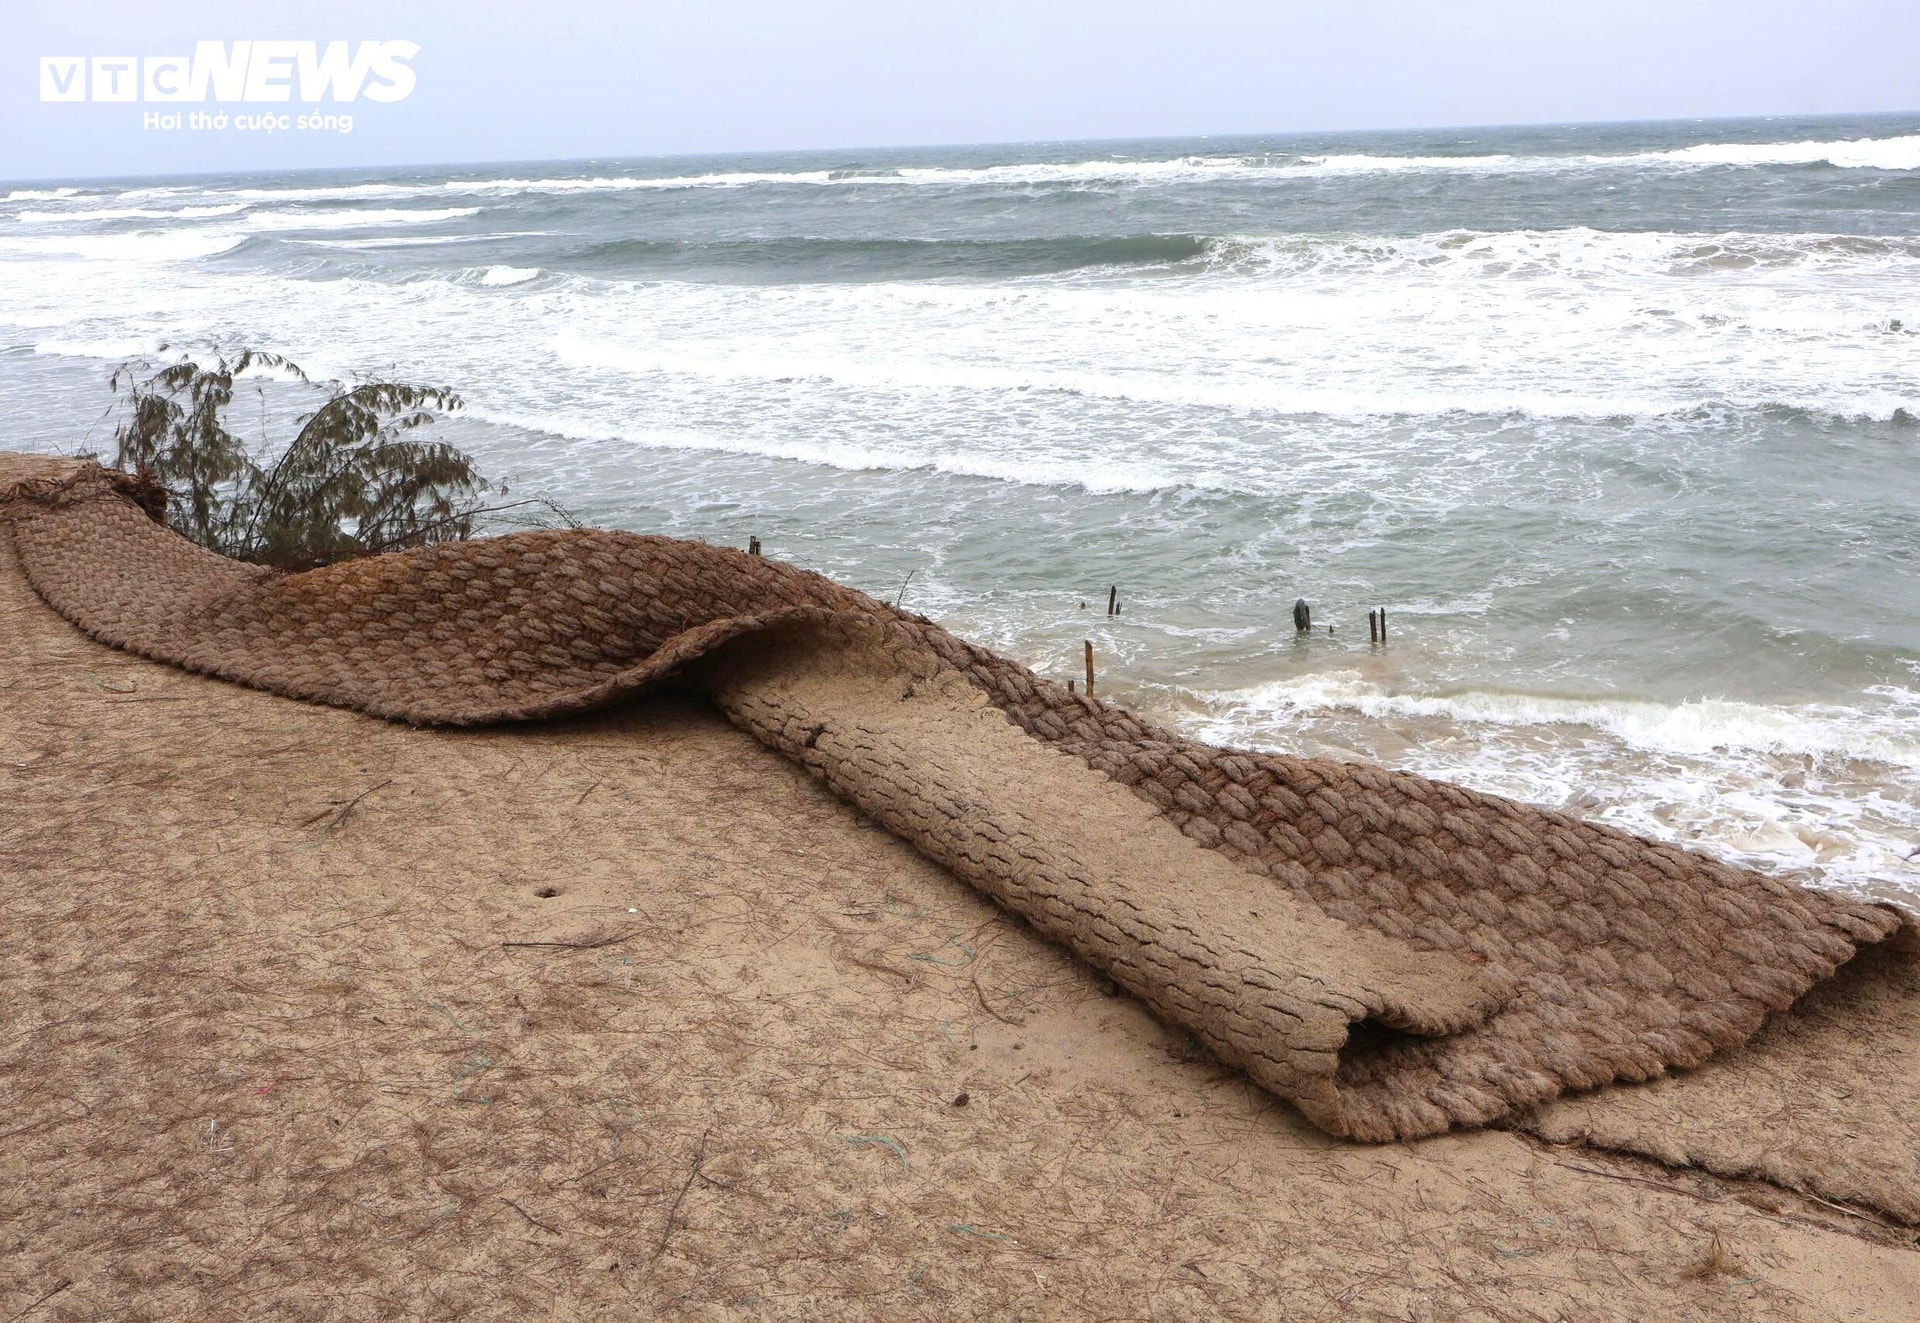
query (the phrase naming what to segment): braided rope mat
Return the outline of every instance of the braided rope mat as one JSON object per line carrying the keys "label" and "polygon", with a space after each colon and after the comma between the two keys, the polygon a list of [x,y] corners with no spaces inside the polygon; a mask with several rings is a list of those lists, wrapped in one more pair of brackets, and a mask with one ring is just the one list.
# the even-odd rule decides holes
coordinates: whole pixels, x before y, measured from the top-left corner
{"label": "braided rope mat", "polygon": [[409,723],[462,725],[539,718],[606,705],[670,679],[698,684],[735,723],[800,762],[889,829],[1092,963],[1332,1133],[1368,1140],[1405,1139],[1515,1117],[1570,1090],[1655,1078],[1735,1046],[1900,923],[1892,911],[1800,887],[1545,810],[1376,767],[1220,749],[1178,737],[815,574],[729,549],[609,531],[531,532],[280,575],[203,551],[154,522],[128,495],[125,480],[90,465],[72,476],[21,483],[0,496],[0,516],[32,585],[50,605],[96,639],[203,673]]}
{"label": "braided rope mat", "polygon": [[1810,990],[1787,1014],[1772,1017],[1753,1038],[1691,1071],[1631,1087],[1568,1095],[1519,1120],[1523,1127],[1550,1141],[1633,1151],[1675,1167],[1700,1167],[1726,1176],[1750,1177],[1881,1211],[1909,1223],[1920,1224],[1920,982],[1920,933],[1909,926],[1898,939],[1866,949],[1835,976]]}

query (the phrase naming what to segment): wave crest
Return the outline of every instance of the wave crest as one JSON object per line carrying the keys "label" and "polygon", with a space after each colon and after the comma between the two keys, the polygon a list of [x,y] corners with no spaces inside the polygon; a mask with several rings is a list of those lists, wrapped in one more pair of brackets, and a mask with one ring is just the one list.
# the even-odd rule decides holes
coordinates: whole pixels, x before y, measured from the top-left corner
{"label": "wave crest", "polygon": [[[193,190],[245,202],[277,204],[300,201],[391,199],[456,195],[560,194],[619,191],[662,191],[764,187],[846,188],[987,187],[1143,187],[1216,182],[1251,182],[1372,173],[1427,172],[1485,174],[1582,173],[1653,168],[1679,170],[1734,167],[1805,166],[1900,172],[1920,170],[1920,133],[1877,138],[1763,142],[1709,142],[1665,150],[1606,153],[1234,153],[1218,155],[1186,154],[1159,159],[1105,158],[966,166],[838,166],[826,168],[710,171],[677,175],[609,174],[589,176],[475,177],[433,182],[368,182],[338,185],[191,190],[175,185],[122,190],[118,201],[171,197]],[[16,190],[7,200],[64,199],[78,189]]]}

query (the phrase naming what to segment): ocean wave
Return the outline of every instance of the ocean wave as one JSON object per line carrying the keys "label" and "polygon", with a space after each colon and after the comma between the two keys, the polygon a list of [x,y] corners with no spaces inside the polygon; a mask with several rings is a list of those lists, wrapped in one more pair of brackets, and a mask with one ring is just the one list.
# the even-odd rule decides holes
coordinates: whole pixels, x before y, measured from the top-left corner
{"label": "ocean wave", "polygon": [[474,216],[482,209],[476,207],[434,209],[388,209],[313,211],[250,211],[240,221],[248,230],[321,230],[417,224],[433,224]]}
{"label": "ocean wave", "polygon": [[167,185],[137,187],[122,190],[113,198],[116,203],[211,195],[245,203],[284,204],[311,201],[388,200],[427,196],[446,191],[446,181],[421,181],[340,185],[308,185],[227,187],[217,186]]}
{"label": "ocean wave", "polygon": [[673,190],[695,188],[734,189],[756,184],[795,185],[824,185],[837,182],[848,183],[871,182],[865,176],[834,179],[835,171],[819,169],[795,171],[722,171],[689,176],[621,176],[478,179],[449,181],[441,186],[448,191],[519,193],[558,193],[645,190]]}
{"label": "ocean wave", "polygon": [[498,264],[488,267],[478,273],[478,282],[482,285],[492,287],[503,287],[521,284],[539,277],[543,272],[538,268],[523,268],[502,264]]}
{"label": "ocean wave", "polygon": [[35,342],[32,346],[33,353],[50,355],[120,361],[151,355],[160,352],[164,342],[156,337],[124,336],[118,337],[91,339],[48,338]]}
{"label": "ocean wave", "polygon": [[[1335,277],[1361,280],[1408,279],[1430,287],[1455,279],[1533,281],[1628,281],[1741,272],[1790,277],[1798,270],[1841,277],[1920,276],[1920,238],[1828,234],[1625,232],[1569,227],[1555,230],[1449,231],[1399,236],[1305,234],[1212,236],[1180,233],[1094,234],[1000,238],[851,238],[803,236],[720,240],[614,239],[572,251],[553,245],[541,255],[553,269],[600,277],[754,283],[764,281],[869,283],[888,280],[1130,276],[1150,272],[1207,277],[1280,279]],[[305,241],[347,245],[365,240]],[[532,231],[490,237],[532,237]]]}
{"label": "ocean wave", "polygon": [[75,187],[61,187],[52,189],[31,189],[13,190],[6,195],[6,201],[21,201],[32,200],[39,201],[63,199],[76,196],[82,191]]}
{"label": "ocean wave", "polygon": [[1859,709],[1833,704],[1783,708],[1715,698],[1672,704],[1624,699],[1591,699],[1516,692],[1470,691],[1448,694],[1399,693],[1352,670],[1322,672],[1212,699],[1215,720],[1229,726],[1270,722],[1275,715],[1344,710],[1375,719],[1431,718],[1466,725],[1513,727],[1583,727],[1602,732],[1637,750],[1694,756],[1734,751],[1810,756],[1817,762],[1835,760],[1876,763],[1889,768],[1920,772],[1920,741],[1913,723],[1920,718],[1920,693],[1884,690],[1885,714],[1871,720]]}
{"label": "ocean wave", "polygon": [[1844,169],[1869,169],[1901,172],[1920,170],[1920,135],[1906,135],[1893,138],[1747,144],[1741,143],[1710,143],[1644,156],[1643,160],[1681,165],[1731,165],[1738,166],[1823,164]]}
{"label": "ocean wave", "polygon": [[591,193],[636,190],[672,190],[697,187],[735,188],[758,183],[825,184],[831,182],[829,170],[802,171],[718,172],[694,176],[614,176],[526,178],[512,177],[493,178],[479,177],[436,181],[225,188],[190,190],[177,186],[129,189],[117,195],[120,201],[174,197],[190,191],[256,204],[349,201],[391,201],[448,196]]}
{"label": "ocean wave", "polygon": [[[1624,231],[1569,227],[1494,231],[1457,229],[1404,235],[1139,233],[973,238],[849,238],[806,235],[714,240],[612,239],[570,251],[556,246],[548,251],[557,268],[610,276],[825,280],[843,276],[861,281],[899,277],[1066,275],[1083,271],[1181,268],[1218,277],[1405,277],[1430,286],[1458,275],[1515,280],[1627,280],[1743,272],[1790,274],[1799,269],[1848,276],[1920,275],[1920,237],[1833,233]],[[390,247],[545,237],[549,231],[533,230],[363,238],[299,237],[301,232],[428,226],[475,217],[483,207],[254,210],[223,204],[176,209],[116,208],[74,213],[24,211],[17,219],[34,224],[126,219],[202,221],[218,219],[248,233],[289,234],[288,242],[330,247]]]}
{"label": "ocean wave", "polygon": [[401,235],[355,238],[333,238],[319,239],[298,237],[286,238],[283,242],[300,246],[347,251],[421,247],[482,243],[514,238],[539,237],[538,233],[489,231],[481,233],[425,235]]}
{"label": "ocean wave", "polygon": [[1211,268],[1226,273],[1287,275],[1402,272],[1429,282],[1466,269],[1487,276],[1524,279],[1547,277],[1649,277],[1810,267],[1827,268],[1840,275],[1920,274],[1920,238],[1823,233],[1614,231],[1571,225],[1563,228],[1496,231],[1453,230],[1398,236],[1302,234],[1217,236],[1206,240],[1205,257]]}
{"label": "ocean wave", "polygon": [[1910,860],[1920,836],[1920,740],[1915,739],[1920,693],[1881,686],[1860,694],[1858,704],[1773,705],[1708,699],[1673,704],[1483,690],[1440,694],[1399,694],[1352,671],[1329,671],[1226,693],[1188,693],[1182,725],[1201,738],[1229,744],[1318,755],[1358,756],[1608,822],[1627,830],[1715,853],[1740,864],[1802,871],[1810,880],[1920,909],[1920,870]]}
{"label": "ocean wave", "polygon": [[623,239],[604,242],[565,258],[566,268],[606,275],[669,276],[692,272],[735,279],[767,275],[798,281],[963,277],[1011,278],[1097,269],[1135,271],[1194,262],[1211,252],[1213,241],[1203,236],[1179,234],[1079,235],[998,239],[853,239],[802,236],[746,240],[686,241]]}
{"label": "ocean wave", "polygon": [[1459,171],[1475,173],[1506,173],[1603,170],[1654,167],[1688,168],[1717,166],[1828,165],[1836,168],[1905,171],[1920,169],[1920,134],[1888,138],[1760,143],[1706,143],[1664,151],[1605,154],[1520,154],[1388,156],[1351,153],[1301,157],[1298,166],[1329,173],[1423,171]]}
{"label": "ocean wave", "polygon": [[246,208],[241,202],[203,206],[191,206],[167,210],[144,208],[107,208],[61,211],[22,210],[15,218],[18,222],[28,224],[59,223],[80,223],[132,219],[173,220],[192,220],[237,215]]}
{"label": "ocean wave", "polygon": [[[108,325],[262,326],[386,362],[440,351],[410,326],[456,327],[478,373],[537,348],[570,380],[649,396],[669,385],[689,399],[793,381],[779,392],[825,410],[883,396],[902,409],[1030,417],[1138,406],[1147,421],[1198,408],[1231,434],[1291,419],[1470,429],[1520,420],[1659,420],[1743,429],[1772,410],[1799,410],[1804,419],[1888,419],[1920,413],[1916,241],[1833,236],[1628,234],[1583,230],[1437,233],[1384,240],[1341,235],[1209,241],[1178,235],[1126,240],[1013,241],[1012,249],[883,243],[884,259],[940,274],[929,262],[1054,262],[1054,274],[946,281],[834,276],[828,268],[867,246],[822,247],[820,279],[722,282],[625,269],[582,275],[552,242],[493,247],[500,234],[428,233],[245,235],[226,221],[164,235],[0,236],[10,297],[0,325],[57,328],[86,317]],[[175,266],[130,294],[106,264],[17,260],[32,255],[175,259],[225,251],[246,241],[271,268],[226,258],[217,270]],[[510,326],[470,273],[494,265],[550,272]],[[486,257],[435,272],[378,260],[381,248],[486,242]],[[351,254],[324,266],[272,252],[287,242]],[[1141,266],[1075,267],[1079,261],[1124,258]],[[1196,455],[1174,467],[1192,473],[1215,465]]]}
{"label": "ocean wave", "polygon": [[[222,254],[247,235],[387,228],[445,223],[478,215],[480,207],[299,211],[249,210],[242,204],[235,203],[164,210],[149,208],[113,208],[67,213],[24,210],[16,219],[23,224],[78,225],[93,222],[135,220],[183,222],[181,228],[169,230],[144,229],[128,234],[66,237],[0,238],[0,251],[61,253],[80,256],[119,257],[141,246],[170,248],[186,258]],[[415,241],[429,243],[468,238],[490,239],[510,236],[488,234],[476,236],[430,236]],[[215,219],[224,223],[210,230],[196,223]],[[141,244],[122,244],[118,240],[140,240]],[[371,247],[381,241],[359,241]]]}
{"label": "ocean wave", "polygon": [[[1216,156],[1189,154],[1157,159],[1117,158],[963,166],[851,166],[774,170],[721,170],[671,175],[634,175],[470,177],[455,180],[195,190],[248,202],[396,199],[439,195],[536,194],[707,189],[733,190],[757,186],[824,188],[1021,186],[1133,186],[1274,180],[1370,173],[1447,172],[1478,174],[1564,173],[1618,170],[1823,165],[1833,168],[1906,172],[1920,169],[1920,134],[1893,137],[1756,143],[1710,142],[1666,150],[1611,153],[1230,153]],[[123,190],[120,200],[180,195],[182,185]],[[16,194],[12,197],[71,195],[67,193]]]}
{"label": "ocean wave", "polygon": [[941,446],[937,438],[889,443],[788,435],[771,436],[640,425],[547,407],[532,409],[496,405],[468,396],[466,417],[574,442],[618,443],[687,452],[787,461],[845,472],[920,472],[1105,494],[1151,493],[1197,485],[1171,467],[1148,459],[1114,458],[1093,466],[1076,456],[1004,455],[985,450],[957,451]]}
{"label": "ocean wave", "polygon": [[1379,155],[1360,153],[1305,155],[1290,163],[1269,168],[1300,174],[1337,174],[1418,171],[1457,171],[1477,173],[1508,173],[1527,170],[1587,167],[1613,158],[1589,156],[1527,156],[1508,153],[1488,154]]}
{"label": "ocean wave", "polygon": [[76,257],[111,263],[130,262],[189,262],[226,253],[247,240],[243,233],[183,230],[179,231],[142,231],[124,234],[0,236],[0,257]]}
{"label": "ocean wave", "polygon": [[[881,169],[805,169],[703,172],[698,174],[470,178],[415,184],[375,184],[207,190],[217,195],[255,202],[397,199],[445,195],[564,194],[631,191],[736,190],[756,186],[819,188],[937,187],[1185,183],[1210,180],[1231,181],[1350,171],[1354,166],[1341,162],[1324,167],[1314,158],[1285,158],[1184,156],[1162,160],[1102,160],[1020,163],[985,166],[909,166]],[[178,190],[136,189],[121,193],[122,200],[172,194]],[[1401,158],[1376,158],[1379,170],[1405,168]]]}
{"label": "ocean wave", "polygon": [[1831,383],[1742,382],[1742,394],[1733,397],[1726,386],[1703,400],[1698,385],[1587,374],[1580,382],[1557,379],[1549,368],[1520,380],[1392,369],[1396,351],[1405,358],[1406,345],[1354,347],[1338,371],[1326,367],[1280,375],[1252,363],[1192,362],[1202,346],[1187,347],[1185,359],[1135,365],[1095,353],[1065,362],[1018,356],[1008,344],[997,352],[925,354],[877,342],[837,348],[811,341],[778,344],[713,342],[637,344],[598,338],[569,327],[553,341],[553,353],[567,367],[636,376],[734,383],[744,387],[800,382],[813,392],[959,392],[977,399],[1027,397],[1038,407],[1049,395],[1129,405],[1249,411],[1271,416],[1371,423],[1425,419],[1587,422],[1602,420],[1700,420],[1710,416],[1724,427],[1744,417],[1890,420],[1920,412],[1920,384],[1911,376],[1882,388],[1837,388]]}

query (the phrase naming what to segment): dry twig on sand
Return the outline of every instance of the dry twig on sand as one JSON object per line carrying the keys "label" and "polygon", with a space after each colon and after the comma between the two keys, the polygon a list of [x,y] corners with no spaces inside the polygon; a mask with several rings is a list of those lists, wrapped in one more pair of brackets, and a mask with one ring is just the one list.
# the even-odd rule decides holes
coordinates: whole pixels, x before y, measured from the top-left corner
{"label": "dry twig on sand", "polygon": [[701,1177],[707,1142],[711,1133],[710,1129],[702,1134],[694,1159],[686,1179],[674,1198],[652,1259],[656,1262],[665,1252],[673,1232],[681,1204],[694,1182]]}
{"label": "dry twig on sand", "polygon": [[637,935],[642,929],[633,928],[578,941],[546,940],[505,940],[500,944],[504,948],[554,948],[580,950],[595,949],[619,943]]}
{"label": "dry twig on sand", "polygon": [[995,1008],[990,1002],[979,981],[977,971],[971,977],[973,988],[980,1006],[989,1014],[1001,1022],[1013,1026],[1019,1026],[1025,1024],[1024,1017],[1016,1018],[1008,1016]]}
{"label": "dry twig on sand", "polygon": [[11,1317],[7,1323],[16,1323],[25,1318],[55,1296],[68,1289],[73,1284],[71,1280],[62,1280],[35,1300],[24,1309]]}
{"label": "dry twig on sand", "polygon": [[364,790],[345,802],[335,801],[334,806],[315,814],[304,820],[299,825],[303,829],[327,819],[321,827],[321,835],[343,824],[350,813],[364,798],[393,783],[391,777]]}

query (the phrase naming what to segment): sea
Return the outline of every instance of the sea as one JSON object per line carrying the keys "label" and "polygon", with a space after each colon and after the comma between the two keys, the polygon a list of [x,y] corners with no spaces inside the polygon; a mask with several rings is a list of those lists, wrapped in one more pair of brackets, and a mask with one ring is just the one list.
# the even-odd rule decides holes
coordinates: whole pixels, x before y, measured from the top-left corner
{"label": "sea", "polygon": [[[1377,761],[1563,810],[1750,865],[1920,909],[1920,115],[1045,143],[0,184],[0,446],[112,454],[111,368],[129,358],[266,347],[325,377],[377,376],[456,388],[467,408],[436,426],[521,496],[549,497],[592,524],[746,545],[897,601],[1059,680],[1080,677],[1090,641],[1100,693],[1204,740],[1289,753]],[[287,430],[242,395],[235,430]]]}

